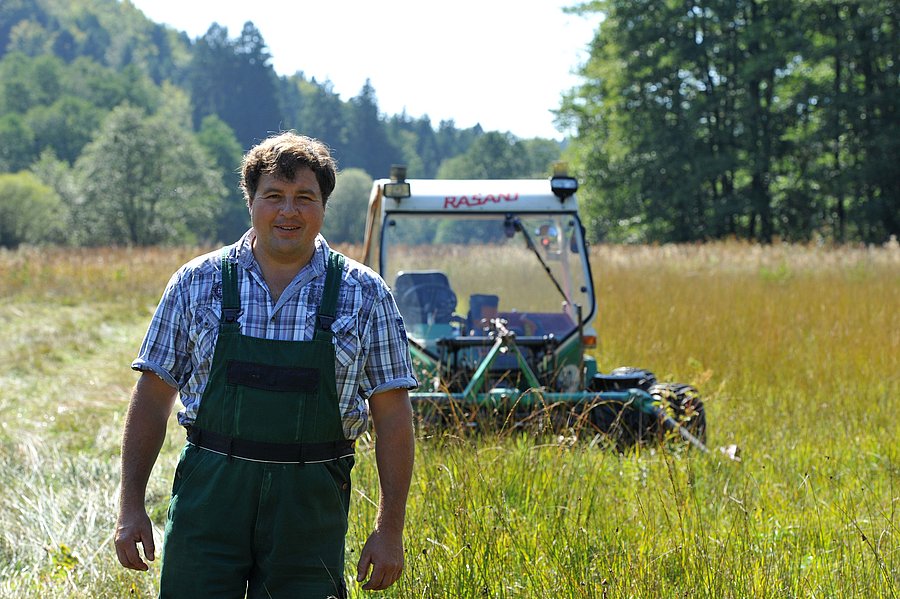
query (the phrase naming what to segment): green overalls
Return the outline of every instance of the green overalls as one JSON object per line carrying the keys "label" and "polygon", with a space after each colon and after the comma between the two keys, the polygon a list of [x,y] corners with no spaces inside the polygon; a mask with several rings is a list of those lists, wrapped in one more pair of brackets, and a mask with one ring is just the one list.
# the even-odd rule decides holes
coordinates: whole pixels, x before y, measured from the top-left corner
{"label": "green overalls", "polygon": [[244,598],[305,598],[345,597],[344,546],[350,495],[350,472],[353,465],[353,442],[344,438],[335,379],[335,357],[331,327],[335,314],[344,256],[330,252],[324,293],[318,310],[314,340],[306,342],[270,340],[241,335],[238,320],[240,304],[236,263],[222,257],[223,297],[219,332],[209,379],[198,412],[176,470],[166,529],[160,589],[160,598],[215,599]]}

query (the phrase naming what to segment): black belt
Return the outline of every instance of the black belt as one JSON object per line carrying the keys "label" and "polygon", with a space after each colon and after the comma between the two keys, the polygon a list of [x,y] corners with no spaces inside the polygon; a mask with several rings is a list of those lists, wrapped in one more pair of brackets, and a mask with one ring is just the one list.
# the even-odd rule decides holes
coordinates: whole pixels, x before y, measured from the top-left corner
{"label": "black belt", "polygon": [[330,461],[354,455],[354,441],[345,439],[331,442],[303,443],[275,443],[236,438],[190,426],[187,430],[187,442],[197,446],[230,457],[262,462],[285,463],[313,463]]}

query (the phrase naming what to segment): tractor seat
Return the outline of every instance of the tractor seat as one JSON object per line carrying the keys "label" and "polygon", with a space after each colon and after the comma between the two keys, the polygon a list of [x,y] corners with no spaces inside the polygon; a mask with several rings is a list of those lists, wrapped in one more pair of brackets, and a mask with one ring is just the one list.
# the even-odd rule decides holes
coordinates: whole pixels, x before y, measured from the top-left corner
{"label": "tractor seat", "polygon": [[470,308],[467,317],[467,328],[471,334],[476,335],[483,334],[483,329],[487,321],[498,316],[499,297],[497,295],[483,294],[471,294],[469,300]]}
{"label": "tractor seat", "polygon": [[425,270],[421,271],[399,271],[393,289],[393,294],[404,320],[412,324],[449,324],[457,305],[457,298],[450,286],[449,281],[445,273],[435,270]]}

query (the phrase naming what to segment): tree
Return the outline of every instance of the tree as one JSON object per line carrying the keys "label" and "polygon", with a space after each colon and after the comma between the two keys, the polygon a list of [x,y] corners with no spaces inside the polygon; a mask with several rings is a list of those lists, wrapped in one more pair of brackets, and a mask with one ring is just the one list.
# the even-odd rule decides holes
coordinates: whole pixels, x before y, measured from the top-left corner
{"label": "tree", "polygon": [[97,14],[89,11],[86,11],[77,17],[76,24],[80,34],[81,41],[79,53],[94,60],[100,64],[108,65],[107,58],[107,54],[112,41],[112,37],[109,31],[103,27]]}
{"label": "tree", "polygon": [[31,173],[27,172],[0,174],[0,247],[13,249],[24,243],[39,244],[55,240],[61,232],[61,223],[65,220],[59,216],[65,213],[65,208],[59,197],[52,188],[44,184]]}
{"label": "tree", "polygon": [[444,161],[438,172],[438,178],[453,178],[472,179],[485,178],[506,179],[542,177],[549,176],[553,162],[559,159],[561,152],[557,143],[551,140],[532,140],[522,141],[509,133],[489,132],[477,137],[465,153]]}
{"label": "tree", "polygon": [[349,243],[360,244],[363,240],[370,192],[373,182],[372,178],[362,169],[352,168],[341,171],[338,175],[335,188],[326,206],[326,216],[323,228],[323,234],[331,243]]}
{"label": "tree", "polygon": [[202,149],[192,135],[164,114],[149,118],[142,110],[129,106],[122,106],[112,111],[91,143],[87,145],[76,163],[76,171],[84,196],[82,202],[73,213],[76,225],[84,232],[87,243],[95,245],[115,244],[146,245],[161,243],[195,243],[212,237],[216,217],[215,210],[225,194],[220,176],[206,151]]}
{"label": "tree", "polygon": [[407,166],[410,177],[427,178],[432,178],[436,176],[442,158],[439,141],[427,115],[414,120],[404,113],[394,116],[387,121],[387,128],[388,136],[392,144],[400,150],[402,157],[401,162]]}
{"label": "tree", "polygon": [[29,110],[25,119],[34,135],[37,148],[52,148],[58,157],[70,163],[74,163],[84,146],[89,142],[102,121],[104,114],[102,110],[79,98],[67,95],[48,106],[39,106]]}
{"label": "tree", "polygon": [[54,221],[58,230],[58,235],[54,235],[53,242],[59,244],[79,244],[85,240],[79,236],[79,231],[74,227],[73,208],[83,204],[81,193],[73,167],[68,162],[58,159],[52,150],[46,148],[36,161],[31,164],[29,170],[41,183],[53,189],[62,202],[62,209],[54,215]]}
{"label": "tree", "polygon": [[359,167],[374,177],[380,177],[388,173],[392,164],[398,162],[401,154],[389,141],[385,126],[379,114],[375,90],[368,79],[358,95],[350,100],[349,117],[344,134],[348,142],[345,158],[342,162],[345,167]]}
{"label": "tree", "polygon": [[348,108],[333,89],[333,84],[329,81],[319,84],[315,80],[307,81],[300,72],[290,77],[283,78],[280,83],[282,100],[286,126],[308,136],[321,140],[331,148],[341,166],[351,166],[343,159],[347,154],[346,126],[348,118]]}
{"label": "tree", "polygon": [[63,92],[62,86],[64,69],[63,63],[55,57],[47,55],[32,58],[19,53],[6,55],[0,63],[0,112],[15,112],[23,114],[35,106],[52,104]]}
{"label": "tree", "polygon": [[560,160],[562,153],[561,145],[556,141],[548,139],[535,138],[533,139],[521,140],[519,144],[526,157],[526,163],[527,173],[522,175],[523,178],[538,178],[549,177],[553,171],[553,165]]}
{"label": "tree", "polygon": [[232,129],[217,116],[211,115],[204,118],[197,136],[198,143],[205,149],[220,173],[223,173],[223,179],[227,193],[224,198],[216,231],[216,238],[224,242],[236,239],[249,228],[249,217],[247,207],[240,186],[240,166],[242,158],[242,149]]}
{"label": "tree", "polygon": [[23,19],[14,26],[10,32],[8,44],[6,46],[6,50],[10,52],[18,52],[28,56],[37,56],[47,53],[52,47],[52,43],[53,37],[48,32],[40,23],[27,19]]}
{"label": "tree", "polygon": [[567,153],[581,174],[590,232],[593,238],[675,241],[736,236],[766,242],[775,238],[806,239],[831,227],[831,237],[840,241],[850,234],[870,242],[885,238],[899,227],[900,191],[897,112],[898,56],[897,14],[888,0],[694,0],[687,2],[654,2],[650,0],[600,0],[575,9],[584,14],[600,12],[604,17],[582,72],[585,83],[567,94],[559,114],[561,123],[579,132]]}
{"label": "tree", "polygon": [[464,153],[474,142],[479,137],[485,133],[479,124],[471,128],[462,130],[456,128],[454,120],[441,120],[436,135],[437,144],[439,151],[439,155],[443,158],[449,158]]}
{"label": "tree", "polygon": [[0,117],[0,172],[14,172],[25,170],[36,157],[36,150],[34,133],[25,121],[24,117],[15,113],[8,113]]}
{"label": "tree", "polygon": [[[84,146],[92,137],[106,113],[114,107],[126,101],[152,112],[162,103],[160,90],[136,68],[129,66],[117,72],[84,58],[77,59],[68,65],[53,56],[26,57],[21,54],[9,54],[0,63],[0,138],[12,140],[0,147],[0,169],[17,170],[27,168],[43,149],[51,148],[57,156],[72,164]],[[15,152],[14,163],[7,155]]]}
{"label": "tree", "polygon": [[80,57],[67,66],[64,72],[63,86],[66,94],[78,97],[98,107],[108,111],[124,103],[141,108],[148,112],[155,112],[163,100],[163,94],[148,76],[135,66],[131,65],[118,70],[111,69],[84,57]]}
{"label": "tree", "polygon": [[34,19],[41,12],[35,0],[4,0],[0,5],[0,57],[5,53],[10,41],[11,30],[20,22],[24,20]]}
{"label": "tree", "polygon": [[838,241],[856,237],[872,243],[900,233],[900,176],[897,166],[900,161],[900,124],[897,101],[900,84],[900,48],[898,15],[894,3],[884,0],[805,0],[803,6],[804,29],[813,34],[815,42],[804,57],[802,68],[810,75],[795,86],[798,107],[802,105],[805,129],[797,145],[798,153],[818,194],[822,222]]}
{"label": "tree", "polygon": [[246,22],[238,39],[231,41],[226,28],[214,23],[204,36],[198,40],[194,48],[189,77],[194,113],[194,125],[199,126],[204,116],[217,115],[231,127],[244,148],[248,148],[271,133],[280,130],[282,123],[277,97],[277,78],[270,64],[271,57],[260,33],[251,22]]}

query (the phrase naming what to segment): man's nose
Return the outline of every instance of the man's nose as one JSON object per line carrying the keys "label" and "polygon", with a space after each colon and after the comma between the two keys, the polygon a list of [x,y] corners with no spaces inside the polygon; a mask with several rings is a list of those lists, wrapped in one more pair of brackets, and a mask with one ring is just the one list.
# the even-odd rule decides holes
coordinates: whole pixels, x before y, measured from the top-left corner
{"label": "man's nose", "polygon": [[282,203],[281,212],[289,214],[299,211],[300,200],[295,197],[290,195],[286,195]]}

